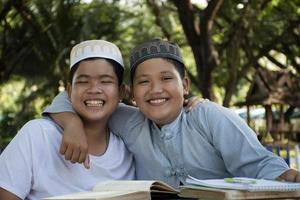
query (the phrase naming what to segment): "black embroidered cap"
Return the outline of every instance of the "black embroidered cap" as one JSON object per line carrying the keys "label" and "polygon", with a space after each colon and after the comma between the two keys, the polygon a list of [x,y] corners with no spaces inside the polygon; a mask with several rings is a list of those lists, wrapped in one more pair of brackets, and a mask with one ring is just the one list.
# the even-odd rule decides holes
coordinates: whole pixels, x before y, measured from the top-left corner
{"label": "black embroidered cap", "polygon": [[184,65],[182,57],[179,46],[175,43],[169,41],[165,41],[160,39],[154,39],[149,41],[148,41],[141,44],[134,48],[131,53],[130,60],[130,70],[131,80],[132,80],[136,67],[141,63],[148,59],[155,58],[167,58],[172,59],[179,62]]}

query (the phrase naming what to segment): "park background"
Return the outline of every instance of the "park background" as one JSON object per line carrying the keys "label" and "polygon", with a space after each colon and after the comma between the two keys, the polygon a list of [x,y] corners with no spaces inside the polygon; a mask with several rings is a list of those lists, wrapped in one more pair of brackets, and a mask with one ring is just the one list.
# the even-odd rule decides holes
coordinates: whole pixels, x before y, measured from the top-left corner
{"label": "park background", "polygon": [[[152,38],[161,38],[177,42],[182,49],[188,75],[192,83],[191,94],[201,96],[233,109],[245,119],[258,135],[260,140],[265,143],[278,142],[279,146],[298,142],[300,95],[300,0],[145,0],[47,0],[1,0],[0,7],[0,149],[4,149],[11,139],[28,120],[40,117],[40,113],[65,86],[69,67],[69,54],[72,46],[80,41],[92,39],[102,39],[110,41],[118,45],[122,51],[126,67],[128,67],[130,51],[135,45]],[[128,68],[125,75],[125,82],[128,83]]]}

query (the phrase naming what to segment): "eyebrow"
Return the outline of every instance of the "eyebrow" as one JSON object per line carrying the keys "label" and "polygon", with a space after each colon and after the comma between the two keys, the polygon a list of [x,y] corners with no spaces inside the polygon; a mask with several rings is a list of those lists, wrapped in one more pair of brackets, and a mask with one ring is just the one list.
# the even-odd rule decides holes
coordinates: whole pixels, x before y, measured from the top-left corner
{"label": "eyebrow", "polygon": [[171,71],[162,71],[161,74],[173,74],[173,72]]}
{"label": "eyebrow", "polygon": [[[114,78],[114,76],[107,74],[104,74],[96,76],[98,78]],[[94,77],[86,74],[82,74],[78,76],[77,75],[76,79],[85,78],[87,78]]]}
{"label": "eyebrow", "polygon": [[82,74],[74,78],[76,79],[85,78],[89,78],[91,76],[84,74]]}
{"label": "eyebrow", "polygon": [[[171,71],[163,71],[161,72],[159,73],[164,75],[165,74],[173,74],[173,72]],[[136,77],[146,77],[150,75],[148,74],[141,74]]]}

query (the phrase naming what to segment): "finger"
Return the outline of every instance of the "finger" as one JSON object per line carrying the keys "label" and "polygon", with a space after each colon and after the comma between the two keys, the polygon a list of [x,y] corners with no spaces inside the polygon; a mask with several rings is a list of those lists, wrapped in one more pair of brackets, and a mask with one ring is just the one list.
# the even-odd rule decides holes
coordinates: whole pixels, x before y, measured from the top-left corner
{"label": "finger", "polygon": [[84,160],[85,162],[87,155],[88,157],[87,152],[86,150],[81,150],[80,153],[78,161],[80,163],[84,163]]}
{"label": "finger", "polygon": [[192,110],[194,106],[198,104],[199,102],[197,99],[197,97],[193,97],[189,99],[188,100],[186,107],[187,108],[186,111],[188,112]]}
{"label": "finger", "polygon": [[190,108],[194,106],[196,103],[194,102],[198,102],[196,100],[196,98],[193,98],[189,99],[189,100],[187,104],[187,107],[190,111]]}
{"label": "finger", "polygon": [[80,153],[81,153],[79,148],[75,148],[73,151],[71,158],[71,162],[74,163],[78,162],[79,161]]}
{"label": "finger", "polygon": [[60,146],[59,153],[60,151],[60,154],[64,155],[67,150],[67,146],[68,147],[66,143],[62,142]]}
{"label": "finger", "polygon": [[86,169],[90,169],[90,162],[89,155],[87,155],[85,161],[84,162],[84,166]]}
{"label": "finger", "polygon": [[184,99],[183,104],[184,107],[188,104],[189,100],[190,99]]}
{"label": "finger", "polygon": [[65,155],[65,159],[67,160],[71,160],[73,152],[73,150],[69,145],[68,147],[64,155]]}

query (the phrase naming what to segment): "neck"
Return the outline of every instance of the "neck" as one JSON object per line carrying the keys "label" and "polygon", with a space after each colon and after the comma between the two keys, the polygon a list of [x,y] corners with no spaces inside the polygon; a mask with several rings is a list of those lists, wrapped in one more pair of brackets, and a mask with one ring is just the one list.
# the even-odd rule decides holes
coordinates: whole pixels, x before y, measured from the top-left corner
{"label": "neck", "polygon": [[152,120],[160,130],[163,126],[168,125],[172,123],[177,120],[177,119],[181,113],[181,109],[180,111],[175,117],[168,119],[164,121],[158,121],[160,122]]}

